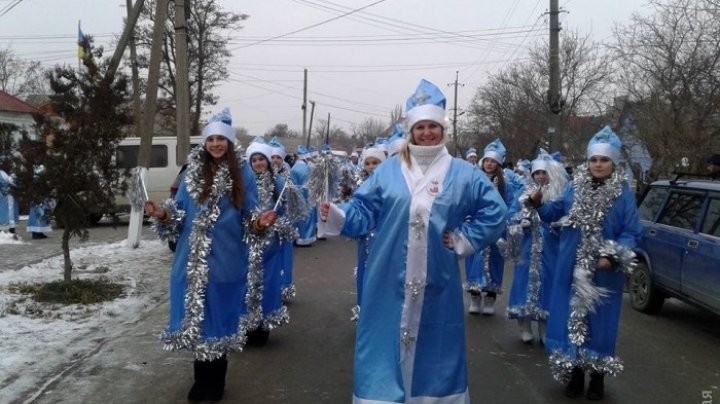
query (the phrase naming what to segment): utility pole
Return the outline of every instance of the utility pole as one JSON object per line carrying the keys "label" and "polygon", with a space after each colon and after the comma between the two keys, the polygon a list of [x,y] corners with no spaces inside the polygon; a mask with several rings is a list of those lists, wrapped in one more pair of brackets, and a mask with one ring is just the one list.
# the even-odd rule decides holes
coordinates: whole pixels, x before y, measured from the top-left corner
{"label": "utility pole", "polygon": [[560,114],[562,110],[563,104],[561,97],[560,68],[559,63],[559,33],[561,29],[559,22],[559,9],[558,0],[550,0],[549,55],[549,88],[547,97],[548,105],[548,129],[549,143],[551,151],[559,151],[562,147],[562,143],[561,132],[559,127],[560,121]]}
{"label": "utility pole", "polygon": [[456,71],[456,78],[454,83],[448,83],[448,86],[454,86],[454,97],[453,120],[453,140],[455,151],[455,157],[459,156],[459,147],[457,141],[457,122],[458,110],[457,106],[458,86],[464,86],[464,84],[458,82],[459,72],[460,71]]}
{"label": "utility pole", "polygon": [[[307,69],[304,69],[304,73],[303,96],[303,103],[301,108],[303,112],[303,116],[302,131],[303,137],[308,136],[306,123],[307,111]],[[309,139],[308,141],[308,147],[309,145]]]}
{"label": "utility pole", "polygon": [[182,166],[187,158],[189,152],[190,142],[189,126],[190,124],[189,114],[190,106],[189,79],[187,29],[186,2],[189,7],[190,0],[174,0],[175,8],[175,33],[176,55],[176,72],[175,83],[177,147],[176,160],[177,166]]}
{"label": "utility pole", "polygon": [[330,129],[331,117],[330,112],[328,112],[327,127],[326,135],[326,139],[325,144],[329,144]]}
{"label": "utility pole", "polygon": [[313,101],[309,101],[311,105],[311,110],[310,119],[306,143],[306,147],[307,149],[310,145],[310,140],[312,132],[313,119],[315,106],[315,102]]}

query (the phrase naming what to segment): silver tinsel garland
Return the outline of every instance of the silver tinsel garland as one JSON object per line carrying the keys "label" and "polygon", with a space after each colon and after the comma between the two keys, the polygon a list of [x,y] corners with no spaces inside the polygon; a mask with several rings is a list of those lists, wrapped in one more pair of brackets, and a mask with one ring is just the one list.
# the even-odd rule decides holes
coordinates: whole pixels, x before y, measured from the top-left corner
{"label": "silver tinsel garland", "polygon": [[157,218],[152,218],[151,227],[158,235],[161,240],[166,241],[176,241],[182,229],[182,223],[185,216],[185,211],[177,209],[174,199],[169,198],[160,203],[171,219],[166,222],[162,222]]}
{"label": "silver tinsel garland", "polygon": [[340,176],[340,168],[338,162],[329,154],[322,154],[319,158],[312,170],[310,174],[307,186],[310,196],[310,200],[316,203],[333,201],[338,196],[338,192]]}
{"label": "silver tinsel garland", "polygon": [[587,371],[616,376],[624,370],[624,366],[621,360],[616,357],[609,356],[603,357],[592,356],[585,348],[579,348],[577,354],[573,357],[569,357],[556,349],[549,357],[550,369],[554,379],[562,383],[568,383],[573,368],[577,367]]}
{"label": "silver tinsel garland", "polygon": [[283,302],[287,302],[291,300],[292,298],[296,296],[296,289],[295,285],[291,284],[282,288],[282,298]]}
{"label": "silver tinsel garland", "polygon": [[571,310],[568,322],[569,340],[575,345],[580,346],[585,343],[588,331],[587,324],[587,315],[593,311],[602,298],[609,293],[606,289],[596,286],[593,282],[597,261],[600,257],[600,251],[604,244],[601,232],[607,214],[617,199],[622,194],[624,175],[620,170],[615,170],[612,175],[601,184],[595,183],[589,172],[587,165],[583,164],[577,168],[573,181],[573,185],[575,193],[573,203],[568,216],[569,223],[581,232],[581,239],[576,252],[576,260],[573,272],[572,295],[570,305]]}
{"label": "silver tinsel garland", "polygon": [[132,174],[129,181],[129,186],[126,195],[133,209],[142,212],[144,208],[144,204],[148,199],[147,191],[141,171],[141,167],[137,167],[132,170]]}

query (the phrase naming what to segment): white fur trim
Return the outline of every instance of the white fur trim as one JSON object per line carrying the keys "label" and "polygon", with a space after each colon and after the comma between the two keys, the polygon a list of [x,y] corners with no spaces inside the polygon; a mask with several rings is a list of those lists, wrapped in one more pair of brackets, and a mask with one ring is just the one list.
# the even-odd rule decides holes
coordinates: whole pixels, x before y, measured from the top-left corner
{"label": "white fur trim", "polygon": [[282,148],[278,148],[272,147],[271,157],[272,156],[278,156],[282,158],[283,160],[286,156],[286,152]]}
{"label": "white fur trim", "polygon": [[327,221],[322,221],[318,216],[317,229],[318,237],[333,236],[339,235],[345,223],[345,212],[333,203],[330,203],[330,209],[328,214]]}
{"label": "white fur trim", "polygon": [[219,135],[224,137],[231,143],[235,144],[235,131],[231,126],[224,123],[220,121],[215,121],[210,123],[203,129],[202,134],[203,142],[207,141],[208,137],[215,135]]}
{"label": "white fur trim", "polygon": [[246,153],[249,161],[253,154],[259,153],[263,155],[271,162],[272,151],[273,151],[272,147],[267,144],[258,142],[252,142],[248,147]]}
{"label": "white fur trim", "polygon": [[407,116],[403,124],[406,133],[411,133],[412,127],[417,123],[423,120],[430,120],[440,124],[444,129],[447,124],[447,119],[445,110],[437,105],[429,104],[425,104],[413,108],[407,112]]}
{"label": "white fur trim", "polygon": [[588,160],[594,156],[602,156],[610,158],[616,165],[619,163],[620,151],[608,143],[595,143],[587,147],[587,156]]}
{"label": "white fur trim", "polygon": [[458,229],[455,229],[451,234],[453,245],[453,249],[456,255],[460,257],[466,257],[474,254],[475,250],[465,235]]}
{"label": "white fur trim", "polygon": [[362,160],[364,160],[370,157],[373,157],[377,159],[382,163],[386,158],[385,153],[380,149],[376,147],[372,147],[367,149],[363,152]]}
{"label": "white fur trim", "polygon": [[492,151],[487,151],[485,152],[483,158],[480,160],[484,160],[486,158],[490,158],[494,160],[500,164],[504,164],[504,157],[500,154],[496,152],[491,150]]}
{"label": "white fur trim", "polygon": [[533,161],[532,165],[531,174],[535,172],[535,171],[542,170],[548,172],[549,166],[548,161],[542,160],[538,159],[540,160],[537,160]]}

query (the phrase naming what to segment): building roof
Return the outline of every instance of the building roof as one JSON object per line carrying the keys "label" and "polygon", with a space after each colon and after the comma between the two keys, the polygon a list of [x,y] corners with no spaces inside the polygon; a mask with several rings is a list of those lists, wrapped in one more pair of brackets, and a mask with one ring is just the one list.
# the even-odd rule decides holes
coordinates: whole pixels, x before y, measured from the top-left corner
{"label": "building roof", "polygon": [[2,91],[0,91],[0,112],[5,112],[28,113],[32,114],[35,113],[40,113],[40,111],[32,106],[13,96]]}

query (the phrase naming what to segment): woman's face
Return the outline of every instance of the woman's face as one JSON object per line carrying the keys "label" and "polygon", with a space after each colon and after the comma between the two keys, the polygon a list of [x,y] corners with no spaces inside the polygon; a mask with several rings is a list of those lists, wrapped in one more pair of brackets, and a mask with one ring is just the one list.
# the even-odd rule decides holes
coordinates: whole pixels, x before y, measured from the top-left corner
{"label": "woman's face", "polygon": [[278,155],[273,155],[272,158],[272,162],[274,166],[278,169],[282,168],[284,160]]}
{"label": "woman's face", "polygon": [[368,157],[364,159],[364,168],[367,173],[370,174],[374,171],[377,166],[382,162],[378,159],[374,157]]}
{"label": "woman's face", "polygon": [[599,180],[603,180],[609,178],[612,174],[614,170],[614,166],[612,160],[605,156],[592,156],[588,161],[588,168],[592,177]]}
{"label": "woman's face", "polygon": [[212,135],[207,138],[205,144],[205,149],[210,155],[214,160],[218,161],[223,159],[227,151],[228,147],[228,141],[225,137],[218,135]]}
{"label": "woman's face", "polygon": [[491,158],[484,158],[482,164],[482,168],[484,172],[489,173],[495,173],[499,166],[498,162]]}
{"label": "woman's face", "polygon": [[412,129],[412,135],[415,144],[421,146],[434,146],[441,143],[443,135],[443,129],[441,125],[436,122],[429,120],[422,120],[415,124]]}
{"label": "woman's face", "polygon": [[547,185],[549,182],[549,178],[547,172],[543,170],[536,170],[532,175],[534,181],[538,184],[542,186]]}
{"label": "woman's face", "polygon": [[252,168],[255,173],[260,173],[264,172],[268,170],[268,162],[266,158],[260,154],[256,153],[251,156],[251,164]]}

